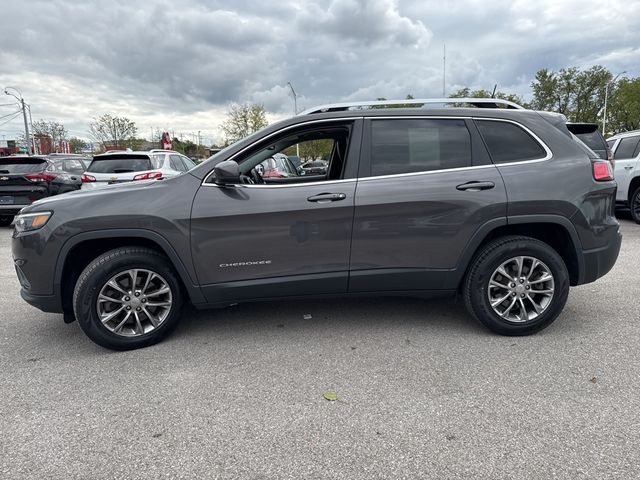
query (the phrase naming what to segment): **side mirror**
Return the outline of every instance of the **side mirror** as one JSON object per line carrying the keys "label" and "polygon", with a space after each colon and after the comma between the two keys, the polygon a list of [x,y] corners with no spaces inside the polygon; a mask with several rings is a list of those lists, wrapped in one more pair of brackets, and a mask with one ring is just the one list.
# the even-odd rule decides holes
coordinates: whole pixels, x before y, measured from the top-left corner
{"label": "side mirror", "polygon": [[240,173],[239,166],[236,161],[231,160],[227,160],[217,164],[214,168],[215,179],[215,183],[220,185],[229,184],[236,184],[240,183]]}

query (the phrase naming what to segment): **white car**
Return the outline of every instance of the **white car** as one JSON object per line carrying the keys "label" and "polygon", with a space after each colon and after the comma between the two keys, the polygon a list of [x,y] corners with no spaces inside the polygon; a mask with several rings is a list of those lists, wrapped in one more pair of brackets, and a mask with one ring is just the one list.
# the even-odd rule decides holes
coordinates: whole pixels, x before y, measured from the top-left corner
{"label": "white car", "polygon": [[640,130],[636,130],[615,135],[607,140],[609,146],[613,152],[615,160],[615,178],[618,185],[616,202],[619,206],[628,207],[631,211],[631,215],[634,221],[640,224]]}
{"label": "white car", "polygon": [[195,167],[195,163],[185,156],[175,151],[163,150],[153,150],[149,151],[113,151],[94,156],[92,162],[82,176],[82,189],[99,188],[118,183],[152,179],[169,178],[183,173]]}

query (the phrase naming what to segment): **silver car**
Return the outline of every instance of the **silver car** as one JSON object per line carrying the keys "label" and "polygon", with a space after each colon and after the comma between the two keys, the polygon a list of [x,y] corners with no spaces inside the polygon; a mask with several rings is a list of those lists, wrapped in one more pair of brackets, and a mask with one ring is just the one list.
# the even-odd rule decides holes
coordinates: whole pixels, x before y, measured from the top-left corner
{"label": "silver car", "polygon": [[152,150],[150,151],[113,151],[94,156],[92,162],[82,176],[82,189],[88,189],[99,188],[114,184],[133,181],[169,178],[183,173],[195,167],[195,163],[188,158],[178,152],[166,150]]}

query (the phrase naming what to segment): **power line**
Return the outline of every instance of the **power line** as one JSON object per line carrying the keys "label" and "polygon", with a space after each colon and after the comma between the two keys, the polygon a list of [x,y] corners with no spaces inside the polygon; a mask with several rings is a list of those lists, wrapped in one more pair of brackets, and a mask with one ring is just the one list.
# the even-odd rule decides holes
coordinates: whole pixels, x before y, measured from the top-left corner
{"label": "power line", "polygon": [[17,113],[20,113],[21,111],[22,110],[18,110],[14,112],[12,112],[12,113],[1,116],[0,115],[0,119],[7,117],[8,117]]}
{"label": "power line", "polygon": [[4,125],[8,123],[17,117],[23,111],[19,111],[19,112],[13,114],[13,116],[4,122],[2,123],[0,123],[0,126]]}

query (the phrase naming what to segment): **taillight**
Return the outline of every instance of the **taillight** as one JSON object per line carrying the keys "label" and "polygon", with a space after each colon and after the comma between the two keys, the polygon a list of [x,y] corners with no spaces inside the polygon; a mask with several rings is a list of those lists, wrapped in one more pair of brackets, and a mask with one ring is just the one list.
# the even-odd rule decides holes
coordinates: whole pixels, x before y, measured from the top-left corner
{"label": "taillight", "polygon": [[25,175],[26,179],[32,182],[50,182],[56,179],[57,175],[53,173],[39,173],[35,174]]}
{"label": "taillight", "polygon": [[148,173],[141,174],[134,176],[133,181],[139,180],[143,180],[158,179],[162,178],[162,173],[160,172],[146,172]]}
{"label": "taillight", "polygon": [[596,161],[592,163],[593,167],[593,174],[594,180],[599,181],[610,181],[614,179],[612,167],[610,161]]}
{"label": "taillight", "polygon": [[607,159],[611,164],[614,168],[615,166],[615,160],[614,156],[613,151],[609,150],[607,150]]}
{"label": "taillight", "polygon": [[83,174],[81,177],[81,182],[84,183],[89,183],[94,182],[96,181],[95,177],[92,176],[87,174]]}

